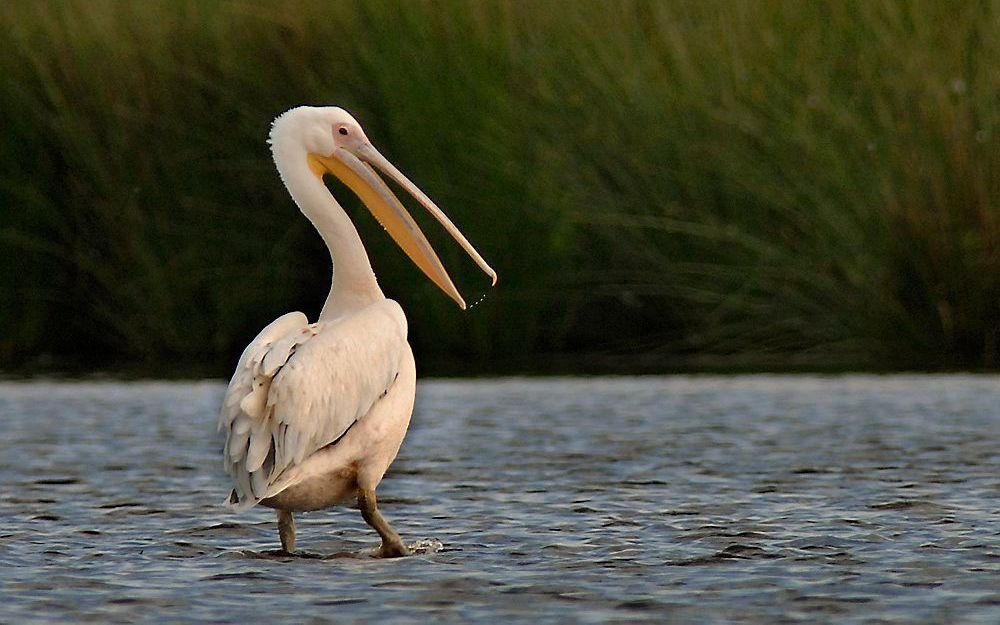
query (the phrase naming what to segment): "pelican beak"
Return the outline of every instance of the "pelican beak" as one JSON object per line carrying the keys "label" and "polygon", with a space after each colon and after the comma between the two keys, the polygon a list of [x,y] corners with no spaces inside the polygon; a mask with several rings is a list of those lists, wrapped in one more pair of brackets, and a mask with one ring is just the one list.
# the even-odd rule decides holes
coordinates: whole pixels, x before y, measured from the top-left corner
{"label": "pelican beak", "polygon": [[319,177],[328,172],[337,177],[357,195],[399,246],[424,273],[429,278],[464,310],[466,305],[446,270],[420,228],[395,195],[374,169],[375,167],[393,180],[416,199],[445,229],[491,279],[494,286],[498,276],[445,214],[418,188],[372,146],[366,143],[356,148],[338,147],[331,156],[310,155],[310,167]]}

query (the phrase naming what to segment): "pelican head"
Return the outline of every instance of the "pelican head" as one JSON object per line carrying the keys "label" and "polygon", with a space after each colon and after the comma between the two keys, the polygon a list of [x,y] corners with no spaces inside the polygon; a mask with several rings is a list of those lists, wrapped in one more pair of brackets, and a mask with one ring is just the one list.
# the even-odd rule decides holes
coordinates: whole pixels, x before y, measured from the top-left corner
{"label": "pelican head", "polygon": [[271,134],[271,143],[277,160],[277,136],[286,134],[294,136],[298,144],[305,148],[307,162],[312,173],[320,178],[327,174],[333,175],[353,191],[412,261],[443,291],[463,309],[467,306],[434,250],[417,224],[379,174],[384,174],[417,200],[445,229],[491,279],[496,285],[497,275],[460,231],[434,202],[373,147],[358,122],[346,111],[338,107],[309,107],[303,106],[288,111],[275,120]]}

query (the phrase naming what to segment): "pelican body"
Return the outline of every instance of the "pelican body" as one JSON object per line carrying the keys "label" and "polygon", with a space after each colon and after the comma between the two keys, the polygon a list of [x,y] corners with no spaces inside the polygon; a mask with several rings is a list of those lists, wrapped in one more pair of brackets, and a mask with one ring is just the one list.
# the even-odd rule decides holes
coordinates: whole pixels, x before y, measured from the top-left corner
{"label": "pelican body", "polygon": [[287,553],[295,550],[294,512],[318,510],[356,499],[365,521],[382,537],[379,556],[406,556],[408,548],[379,512],[375,491],[403,442],[413,409],[416,384],[415,362],[407,338],[407,321],[399,304],[386,298],[379,287],[357,230],[324,184],[325,174],[337,176],[358,196],[415,264],[464,310],[465,303],[423,233],[377,172],[383,172],[427,209],[496,283],[496,274],[442,211],[421,191],[373,148],[355,118],[338,107],[297,107],[278,117],[271,126],[270,143],[276,167],[294,202],[317,229],[329,249],[334,271],[330,290],[318,319],[311,323],[302,312],[289,312],[266,326],[244,350],[228,388],[219,419],[219,427],[225,434],[224,467],[235,483],[226,504],[240,512],[258,504],[276,509],[281,546]]}

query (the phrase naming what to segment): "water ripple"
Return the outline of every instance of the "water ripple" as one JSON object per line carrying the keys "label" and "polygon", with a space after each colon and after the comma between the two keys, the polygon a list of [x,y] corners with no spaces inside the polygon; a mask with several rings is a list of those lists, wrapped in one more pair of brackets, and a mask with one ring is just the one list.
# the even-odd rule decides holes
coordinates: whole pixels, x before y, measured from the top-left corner
{"label": "water ripple", "polygon": [[225,387],[217,383],[1,383],[0,412],[4,417],[0,544],[0,622],[288,621],[319,622],[385,620],[402,623],[515,621],[537,623],[670,622],[727,623],[1000,622],[1000,379],[991,376],[685,377],[523,380],[423,381],[410,435],[380,492],[383,510],[417,554],[388,562],[371,556],[379,541],[353,508],[302,515],[298,523],[301,554],[280,551],[272,511],[256,510],[234,517],[218,505],[227,491],[213,419]]}

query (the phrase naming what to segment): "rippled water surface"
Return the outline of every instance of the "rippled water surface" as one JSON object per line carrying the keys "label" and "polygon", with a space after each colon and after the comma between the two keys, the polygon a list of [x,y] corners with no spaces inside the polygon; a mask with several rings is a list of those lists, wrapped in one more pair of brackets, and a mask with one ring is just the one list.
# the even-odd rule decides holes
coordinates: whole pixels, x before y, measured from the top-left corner
{"label": "rippled water surface", "polygon": [[299,558],[280,555],[273,513],[263,508],[232,516],[218,505],[228,491],[213,420],[224,389],[220,383],[0,383],[2,426],[0,478],[0,623],[82,622],[436,622],[867,622],[1000,623],[1000,378],[979,376],[907,377],[756,377],[423,381],[411,432],[380,490],[382,510],[409,543],[423,541],[426,553],[392,561],[367,556],[379,541],[354,509],[337,509],[299,517]]}

